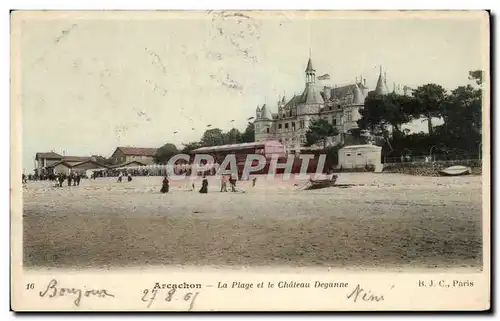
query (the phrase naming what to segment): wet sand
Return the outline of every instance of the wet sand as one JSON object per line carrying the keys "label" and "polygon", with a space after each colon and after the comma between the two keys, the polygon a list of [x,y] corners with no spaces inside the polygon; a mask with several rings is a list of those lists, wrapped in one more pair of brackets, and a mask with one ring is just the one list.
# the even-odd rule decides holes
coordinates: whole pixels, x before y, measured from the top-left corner
{"label": "wet sand", "polygon": [[220,183],[210,176],[208,194],[199,194],[200,180],[196,181],[196,190],[191,191],[189,181],[173,181],[169,194],[160,194],[162,177],[135,177],[132,182],[116,183],[116,179],[83,180],[79,187],[52,188],[50,182],[29,182],[23,193],[24,211],[23,215],[24,265],[28,268],[97,268],[182,265],[201,266],[243,266],[247,267],[270,266],[388,269],[409,267],[416,268],[480,268],[482,259],[481,176],[447,177],[422,177],[397,174],[341,173],[336,183],[357,185],[349,188],[331,188],[299,192],[296,185],[302,185],[306,181],[295,179],[284,181],[277,179],[267,181],[264,176],[259,177],[255,187],[251,187],[251,182],[238,182],[238,187],[246,193],[219,193]]}

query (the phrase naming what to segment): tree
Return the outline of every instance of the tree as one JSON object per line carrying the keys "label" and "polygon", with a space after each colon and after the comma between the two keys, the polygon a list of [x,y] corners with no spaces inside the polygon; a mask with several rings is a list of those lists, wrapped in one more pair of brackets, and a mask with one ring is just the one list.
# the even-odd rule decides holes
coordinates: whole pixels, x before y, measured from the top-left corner
{"label": "tree", "polygon": [[407,123],[413,119],[412,113],[415,113],[415,100],[411,97],[399,95],[393,93],[388,95],[380,95],[373,93],[366,98],[364,108],[360,112],[362,116],[357,122],[360,130],[367,130],[372,134],[376,136],[381,136],[387,139],[389,135],[389,127],[391,126],[393,130],[393,136],[401,133],[401,125]]}
{"label": "tree", "polygon": [[170,158],[179,153],[178,149],[177,148],[174,144],[168,143],[157,149],[157,150],[153,158],[155,163],[158,164],[166,164]]}
{"label": "tree", "polygon": [[414,116],[422,117],[426,119],[428,124],[428,131],[431,135],[433,130],[432,121],[432,117],[440,117],[441,115],[442,104],[443,104],[446,98],[446,90],[442,86],[435,84],[427,84],[417,88],[413,92],[413,96],[415,99],[415,103]]}
{"label": "tree", "polygon": [[112,159],[104,157],[105,156],[97,155],[92,155],[92,157],[97,163],[105,165],[112,165],[113,163]]}
{"label": "tree", "polygon": [[217,146],[224,145],[225,143],[225,136],[222,130],[218,128],[214,128],[205,131],[201,139],[201,142],[202,146]]}
{"label": "tree", "polygon": [[183,150],[182,148],[181,153],[185,154],[189,154],[194,150],[199,148],[203,146],[202,145],[201,142],[190,142],[186,144],[184,144]]}
{"label": "tree", "polygon": [[227,144],[235,144],[240,142],[242,133],[238,130],[239,129],[233,128],[224,134],[224,143]]}
{"label": "tree", "polygon": [[443,127],[444,135],[447,139],[447,145],[464,150],[475,152],[481,140],[482,126],[482,89],[476,89],[470,85],[465,86],[461,86],[452,91],[442,109],[442,112],[445,123]]}
{"label": "tree", "polygon": [[311,121],[308,129],[306,133],[306,138],[307,142],[306,145],[309,146],[316,144],[323,144],[323,148],[326,148],[327,138],[336,136],[340,133],[334,126],[330,124],[327,120],[319,118],[320,119],[315,119]]}
{"label": "tree", "polygon": [[255,128],[254,123],[251,123],[249,122],[245,130],[240,136],[239,144],[240,143],[245,143],[254,142],[255,140]]}
{"label": "tree", "polygon": [[338,156],[339,150],[345,145],[340,145],[330,146],[324,148],[322,153],[326,155],[326,159],[325,162],[328,167],[329,168],[334,167],[339,164],[338,163]]}
{"label": "tree", "polygon": [[481,70],[472,70],[474,71],[469,71],[469,79],[471,80],[475,80],[477,84],[478,85],[482,85],[484,81],[484,72]]}

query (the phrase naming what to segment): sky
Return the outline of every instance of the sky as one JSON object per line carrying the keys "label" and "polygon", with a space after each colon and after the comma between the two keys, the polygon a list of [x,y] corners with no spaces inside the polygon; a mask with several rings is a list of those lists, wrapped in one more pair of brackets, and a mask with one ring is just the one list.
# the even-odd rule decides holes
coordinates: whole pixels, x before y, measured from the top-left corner
{"label": "sky", "polygon": [[[286,12],[244,12],[151,12],[114,14],[106,13],[36,13],[18,16],[13,28],[19,28],[20,36],[16,43],[19,53],[20,112],[22,128],[22,162],[26,172],[32,171],[35,153],[48,151],[77,156],[103,155],[108,158],[117,146],[159,147],[168,142],[178,145],[199,139],[209,124],[227,131],[233,126],[244,131],[248,118],[254,116],[256,107],[266,103],[275,113],[277,99],[302,92],[305,80],[304,70],[310,55],[317,75],[327,73],[332,77],[320,85],[347,84],[362,75],[371,89],[375,87],[380,65],[387,74],[388,88],[392,89],[393,82],[415,88],[426,83],[438,83],[449,90],[471,82],[467,79],[469,70],[485,69],[485,54],[488,44],[483,40],[487,27],[484,15],[462,13],[458,15],[434,14],[390,15],[378,13]],[[412,125],[415,131],[425,130],[426,123]]]}

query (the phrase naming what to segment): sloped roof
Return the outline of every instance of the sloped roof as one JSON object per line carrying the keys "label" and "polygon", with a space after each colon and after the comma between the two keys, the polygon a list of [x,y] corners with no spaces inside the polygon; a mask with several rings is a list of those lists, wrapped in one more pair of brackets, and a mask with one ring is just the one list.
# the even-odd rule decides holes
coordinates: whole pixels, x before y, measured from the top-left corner
{"label": "sloped roof", "polygon": [[264,104],[261,110],[261,119],[263,119],[272,120],[273,118],[271,113],[268,107]]}
{"label": "sloped roof", "polygon": [[286,106],[295,106],[301,103],[301,96],[294,95],[285,105]]}
{"label": "sloped roof", "polygon": [[255,148],[269,146],[284,146],[278,141],[273,140],[270,140],[266,141],[248,143],[234,144],[216,146],[203,147],[193,150],[192,153],[209,152],[220,151],[235,150],[251,148]]}
{"label": "sloped roof", "polygon": [[57,166],[61,164],[65,165],[66,167],[71,168],[72,166],[72,165],[66,162],[67,161],[59,161],[51,164],[45,167],[48,168],[52,168]]}
{"label": "sloped roof", "polygon": [[389,93],[389,91],[387,87],[386,80],[383,76],[382,72],[382,68],[380,68],[380,73],[378,78],[377,83],[375,90],[376,93],[380,95],[385,95]]}
{"label": "sloped roof", "polygon": [[63,156],[63,161],[70,162],[84,162],[92,159],[91,158],[91,157],[73,156]]}
{"label": "sloped roof", "polygon": [[72,166],[73,168],[78,167],[84,164],[91,163],[92,163],[101,167],[108,168],[109,166],[100,163],[91,159],[89,159],[73,165]]}
{"label": "sloped roof", "polygon": [[335,99],[342,99],[346,97],[346,96],[355,92],[355,84],[350,84],[346,85],[338,87],[332,89],[331,94],[332,100]]}
{"label": "sloped roof", "polygon": [[345,146],[340,149],[370,149],[381,150],[382,148],[382,147],[375,145],[369,144],[366,144],[362,145],[355,145]]}
{"label": "sloped roof", "polygon": [[309,58],[306,69],[306,70],[304,71],[309,72],[315,71],[313,67],[311,58]]}
{"label": "sloped roof", "polygon": [[140,166],[144,166],[147,165],[139,161],[135,160],[131,161],[130,161],[123,163],[111,166],[108,167],[111,168],[116,168],[125,167],[131,165],[136,164]]}
{"label": "sloped roof", "polygon": [[60,155],[54,152],[37,152],[35,158],[36,160],[41,159],[61,159],[64,158]]}
{"label": "sloped roof", "polygon": [[137,156],[154,156],[157,150],[157,148],[150,148],[130,147],[116,147],[118,148],[114,151],[116,152],[116,150],[120,150],[124,155]]}
{"label": "sloped roof", "polygon": [[324,103],[324,101],[319,89],[314,86],[315,85],[308,84],[304,90],[300,100],[301,103],[312,104],[320,104]]}

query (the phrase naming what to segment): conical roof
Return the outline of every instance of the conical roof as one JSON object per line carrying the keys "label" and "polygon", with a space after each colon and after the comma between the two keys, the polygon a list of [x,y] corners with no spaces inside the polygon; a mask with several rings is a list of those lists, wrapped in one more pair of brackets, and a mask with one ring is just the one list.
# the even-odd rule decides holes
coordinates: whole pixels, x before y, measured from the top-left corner
{"label": "conical roof", "polygon": [[311,58],[309,58],[305,72],[313,72],[315,71],[313,67]]}
{"label": "conical roof", "polygon": [[387,88],[386,82],[383,76],[382,71],[382,67],[380,67],[380,72],[375,90],[376,93],[380,95],[385,95],[389,93],[388,89]]}
{"label": "conical roof", "polygon": [[314,86],[310,84],[308,84],[305,89],[302,95],[301,96],[301,103],[312,104],[320,104],[324,103],[324,100],[321,94],[319,89],[318,89]]}
{"label": "conical roof", "polygon": [[272,115],[268,107],[264,104],[261,110],[261,119],[269,120],[273,120]]}

